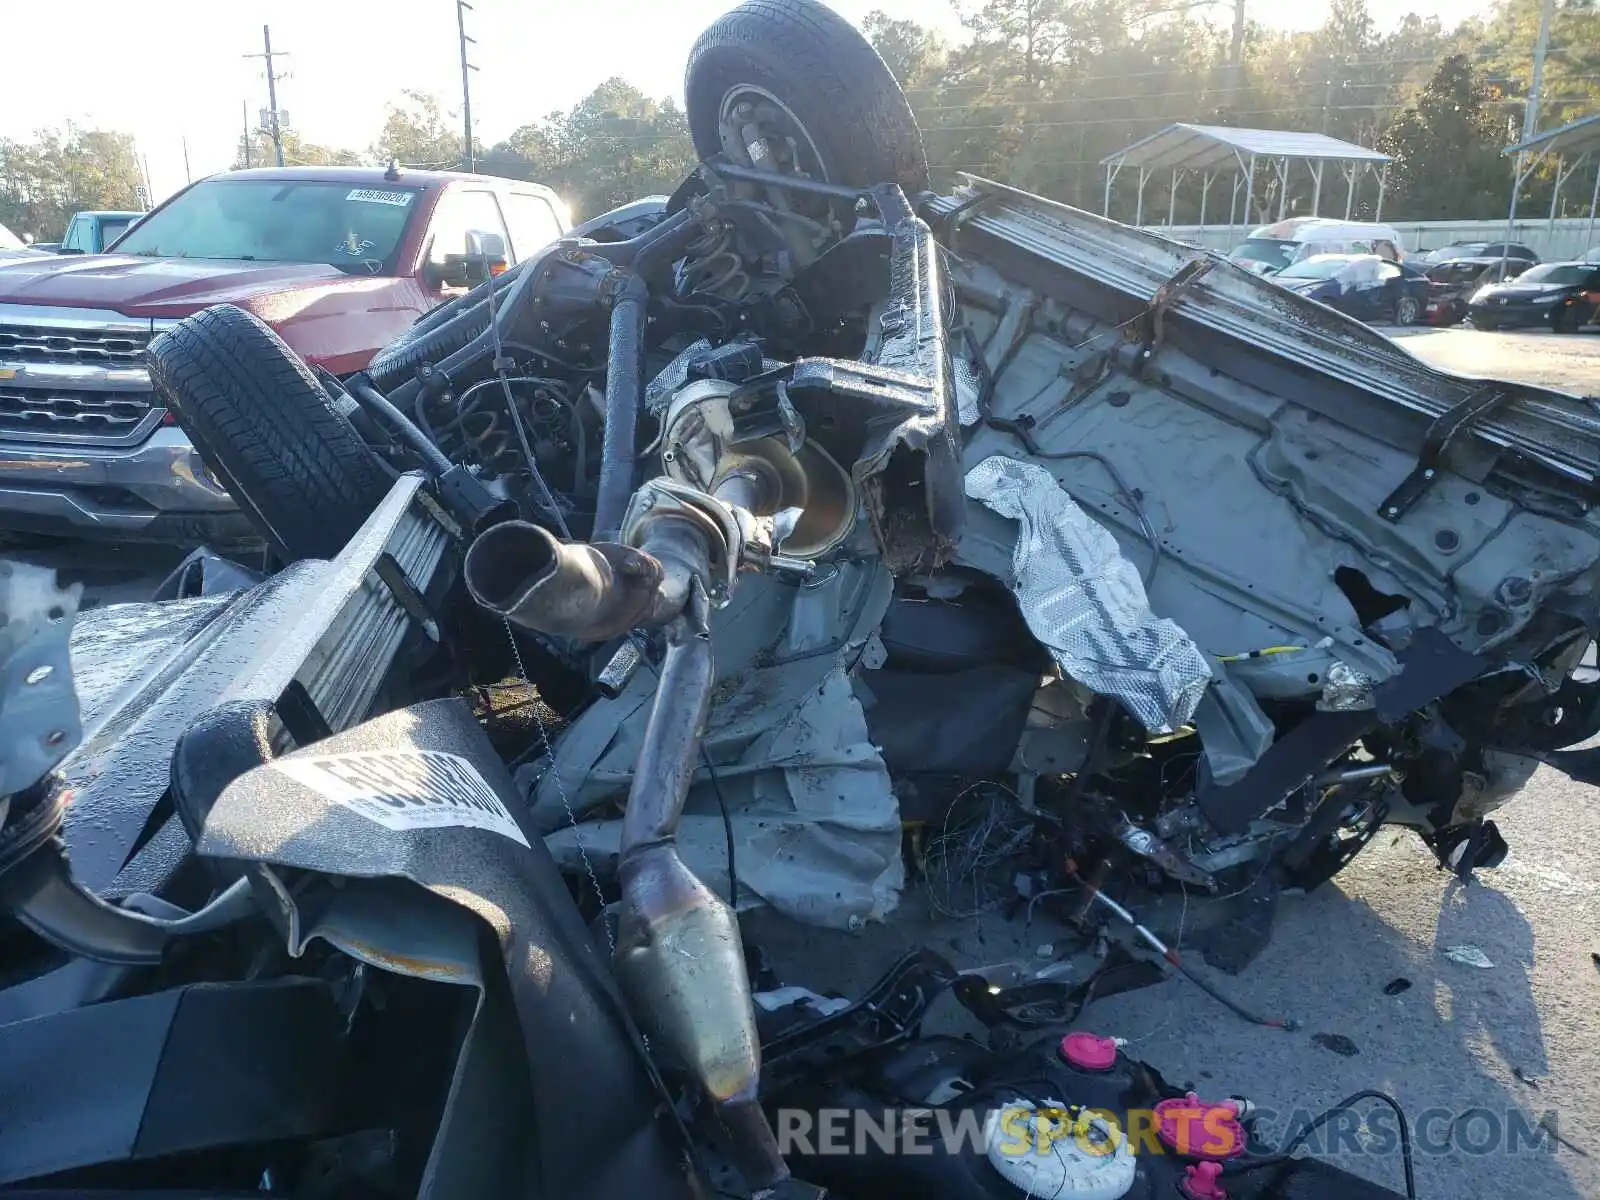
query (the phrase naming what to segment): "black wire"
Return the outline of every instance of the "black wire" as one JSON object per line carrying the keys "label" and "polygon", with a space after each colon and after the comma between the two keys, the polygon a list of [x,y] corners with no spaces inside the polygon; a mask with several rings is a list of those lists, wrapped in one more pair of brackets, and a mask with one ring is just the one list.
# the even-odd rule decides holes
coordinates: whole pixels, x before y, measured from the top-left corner
{"label": "black wire", "polygon": [[1172,964],[1190,981],[1215,1000],[1249,1023],[1269,1028],[1290,1030],[1299,1027],[1288,1018],[1270,1018],[1264,1017],[1245,1007],[1214,987],[1181,959]]}
{"label": "black wire", "polygon": [[570,538],[570,532],[553,494],[543,476],[534,455],[503,364],[506,362],[495,301],[495,288],[491,286],[486,295],[490,330],[495,354],[494,370],[499,379],[509,413],[541,503],[546,509],[562,537]]}
{"label": "black wire", "polygon": [[729,884],[729,904],[736,912],[738,905],[738,884],[736,872],[734,831],[729,810],[723,794],[718,776],[703,742],[700,748],[701,757],[708,774],[721,814],[725,834],[727,869]]}
{"label": "black wire", "polygon": [[1266,1156],[1224,1163],[1225,1174],[1236,1174],[1269,1167],[1282,1166],[1291,1161],[1294,1151],[1303,1146],[1313,1133],[1341,1113],[1349,1110],[1363,1100],[1375,1100],[1388,1106],[1398,1117],[1407,1200],[1417,1199],[1412,1143],[1409,1123],[1402,1107],[1396,1099],[1387,1093],[1375,1090],[1362,1090],[1342,1100],[1309,1122],[1279,1150]]}

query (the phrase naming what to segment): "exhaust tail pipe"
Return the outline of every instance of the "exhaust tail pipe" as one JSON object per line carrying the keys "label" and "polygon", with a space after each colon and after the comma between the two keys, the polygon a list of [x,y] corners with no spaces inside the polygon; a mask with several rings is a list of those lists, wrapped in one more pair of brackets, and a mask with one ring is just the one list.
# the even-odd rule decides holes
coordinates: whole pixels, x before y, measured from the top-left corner
{"label": "exhaust tail pipe", "polygon": [[654,606],[662,578],[662,565],[649,554],[616,544],[563,543],[538,525],[512,520],[493,527],[474,540],[465,557],[463,573],[469,591],[480,605],[529,630],[593,643],[623,635],[642,622]]}

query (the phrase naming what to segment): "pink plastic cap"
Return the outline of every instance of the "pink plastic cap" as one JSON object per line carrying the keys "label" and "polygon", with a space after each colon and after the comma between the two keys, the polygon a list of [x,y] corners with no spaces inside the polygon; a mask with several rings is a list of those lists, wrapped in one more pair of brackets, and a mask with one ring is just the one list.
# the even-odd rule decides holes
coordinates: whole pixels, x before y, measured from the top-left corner
{"label": "pink plastic cap", "polygon": [[1060,1054],[1067,1063],[1081,1070],[1098,1072],[1110,1070],[1115,1064],[1117,1055],[1116,1042],[1112,1039],[1085,1032],[1075,1032],[1067,1035],[1061,1040]]}
{"label": "pink plastic cap", "polygon": [[1235,1101],[1208,1102],[1201,1100],[1191,1091],[1186,1097],[1162,1101],[1155,1106],[1158,1136],[1163,1144],[1181,1156],[1212,1160],[1225,1160],[1245,1153],[1247,1134],[1238,1119],[1239,1107]]}
{"label": "pink plastic cap", "polygon": [[1229,1200],[1229,1196],[1221,1182],[1222,1168],[1221,1164],[1213,1161],[1206,1161],[1187,1167],[1181,1189],[1190,1200]]}

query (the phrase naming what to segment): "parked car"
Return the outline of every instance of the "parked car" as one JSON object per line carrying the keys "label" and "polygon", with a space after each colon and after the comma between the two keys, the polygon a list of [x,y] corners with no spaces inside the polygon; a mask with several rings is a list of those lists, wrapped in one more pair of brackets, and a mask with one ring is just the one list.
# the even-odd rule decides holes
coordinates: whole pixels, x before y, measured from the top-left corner
{"label": "parked car", "polygon": [[1535,264],[1519,258],[1479,258],[1453,259],[1427,267],[1424,273],[1428,280],[1428,298],[1423,319],[1430,325],[1446,326],[1458,324],[1466,318],[1470,299],[1480,287],[1519,276]]}
{"label": "parked car", "polygon": [[1419,269],[1406,267],[1375,255],[1349,255],[1322,254],[1297,262],[1274,275],[1275,283],[1367,322],[1381,321],[1407,326],[1417,323],[1425,312],[1428,296],[1428,279]]}
{"label": "parked car", "polygon": [[0,531],[229,544],[251,534],[224,486],[202,467],[187,438],[153,397],[142,355],[151,337],[183,317],[219,302],[234,303],[264,319],[309,362],[342,377],[356,371],[430,307],[553,241],[569,226],[564,206],[548,187],[466,174],[340,167],[294,167],[231,172],[196,182],[144,217],[120,239],[114,254],[49,256],[9,266],[0,282]]}
{"label": "parked car", "polygon": [[6,260],[25,257],[36,254],[36,250],[14,234],[4,226],[0,224],[0,260]]}
{"label": "parked car", "polygon": [[1600,309],[1600,265],[1579,262],[1541,264],[1530,268],[1514,280],[1483,286],[1471,298],[1467,309],[1473,327],[1490,330],[1511,327],[1548,327],[1557,332],[1574,333],[1593,320]]}
{"label": "parked car", "polygon": [[1378,223],[1338,221],[1326,218],[1301,216],[1258,228],[1229,255],[1231,259],[1260,274],[1274,274],[1310,257],[1327,254],[1375,254],[1394,263],[1404,258],[1403,241],[1398,231],[1391,226]]}
{"label": "parked car", "polygon": [[1541,257],[1530,248],[1522,244],[1502,242],[1474,242],[1457,242],[1431,251],[1424,256],[1426,263],[1437,264],[1471,258],[1485,258],[1519,260],[1529,264],[1537,264]]}
{"label": "parked car", "polygon": [[144,212],[109,210],[88,210],[75,213],[70,221],[62,241],[58,243],[36,244],[35,249],[58,253],[73,253],[96,254],[104,252],[134,224],[144,216]]}

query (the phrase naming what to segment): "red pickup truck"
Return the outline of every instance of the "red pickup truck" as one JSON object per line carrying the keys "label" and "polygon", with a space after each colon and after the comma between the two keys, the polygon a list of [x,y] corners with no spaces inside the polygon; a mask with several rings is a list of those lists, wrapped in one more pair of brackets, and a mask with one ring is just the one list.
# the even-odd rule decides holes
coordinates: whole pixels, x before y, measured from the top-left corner
{"label": "red pickup truck", "polygon": [[248,526],[155,396],[143,361],[144,348],[158,331],[211,304],[233,303],[263,318],[304,358],[340,376],[354,372],[427,309],[474,283],[484,270],[521,260],[568,231],[567,210],[551,190],[537,184],[465,174],[373,168],[298,167],[230,172],[197,182],[154,210],[102,255],[8,259],[0,265],[0,532],[224,544],[250,537]]}

